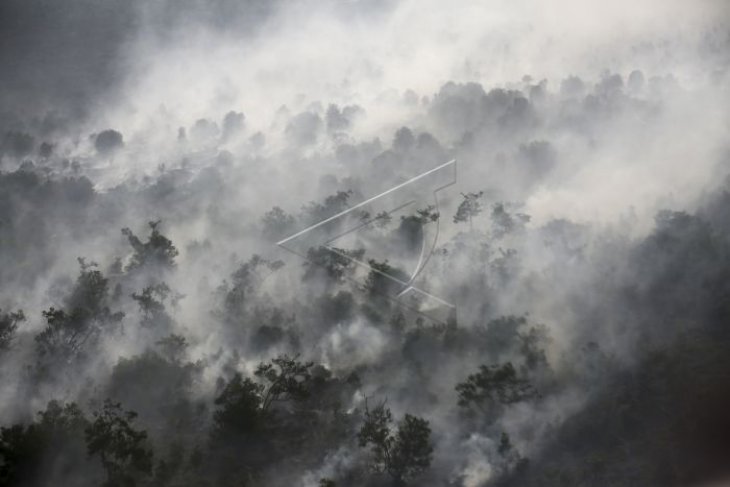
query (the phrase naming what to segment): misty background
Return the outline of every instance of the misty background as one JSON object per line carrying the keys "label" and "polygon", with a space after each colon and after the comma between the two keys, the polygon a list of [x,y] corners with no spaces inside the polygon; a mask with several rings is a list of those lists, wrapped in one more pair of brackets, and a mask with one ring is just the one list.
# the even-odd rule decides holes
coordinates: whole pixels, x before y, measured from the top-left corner
{"label": "misty background", "polygon": [[[730,8],[724,1],[534,1],[336,0],[33,1],[3,0],[0,11],[0,485],[493,486],[704,486],[729,480],[730,452],[728,326],[730,315]],[[457,160],[457,183],[439,192],[437,204],[382,215],[370,207],[347,215],[341,229],[359,228],[335,253],[313,245],[302,259],[276,242],[452,159]],[[438,242],[416,284],[456,308],[443,316],[424,301],[393,302],[393,287],[380,271],[401,276],[437,224]],[[365,269],[343,256],[370,263]]]}

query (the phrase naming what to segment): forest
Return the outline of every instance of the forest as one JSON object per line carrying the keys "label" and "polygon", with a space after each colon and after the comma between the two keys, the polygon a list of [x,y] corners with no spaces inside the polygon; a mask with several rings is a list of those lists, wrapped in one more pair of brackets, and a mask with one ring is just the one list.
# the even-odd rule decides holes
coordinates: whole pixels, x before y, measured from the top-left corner
{"label": "forest", "polygon": [[[382,16],[396,20],[404,2],[371,1],[339,7],[334,13],[304,13],[287,3],[219,2],[188,48],[183,40],[197,30],[183,21],[200,13],[190,3],[171,17],[163,0],[141,17],[138,2],[85,12],[82,2],[55,16],[59,23],[31,42],[24,24],[42,30],[51,17],[35,17],[13,0],[18,26],[0,21],[10,46],[0,49],[0,64],[18,66],[1,86],[0,107],[0,486],[209,487],[430,487],[713,486],[730,480],[730,127],[730,41],[723,16],[694,40],[649,36],[654,44],[626,67],[541,78],[523,75],[500,82],[466,74],[418,88],[343,84],[286,96],[268,74],[269,64],[253,56],[258,81],[283,97],[260,101],[263,91],[233,96],[229,78],[203,103],[141,59],[132,83],[117,81],[116,68],[133,69],[121,53],[154,27],[154,60],[182,49],[186,66],[207,66],[194,45],[213,43],[249,42],[276,58],[279,38],[290,36],[282,10],[313,30],[340,25],[381,33]],[[48,79],[26,83],[55,34],[78,24],[114,27],[98,46],[106,55],[103,81],[74,78],[101,66],[47,66],[61,84],[51,89]],[[455,182],[384,208],[371,198],[453,160]],[[698,56],[703,83],[686,81],[687,59],[678,54],[666,69],[645,60],[667,47]],[[380,84],[395,67],[384,61],[381,68],[346,65],[356,76],[362,68]],[[71,58],[89,47],[61,33],[61,50]],[[306,234],[297,252],[282,244],[326,223],[328,235]],[[15,62],[12,47],[38,54]],[[414,262],[427,264],[411,280]],[[184,97],[164,102],[166,91]]]}

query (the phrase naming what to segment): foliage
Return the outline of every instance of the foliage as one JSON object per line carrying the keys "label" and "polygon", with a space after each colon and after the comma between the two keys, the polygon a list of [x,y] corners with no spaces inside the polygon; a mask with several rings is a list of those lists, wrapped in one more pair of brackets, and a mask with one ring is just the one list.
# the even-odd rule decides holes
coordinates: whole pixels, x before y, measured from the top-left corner
{"label": "foliage", "polygon": [[81,271],[72,292],[66,301],[67,309],[57,309],[52,307],[42,313],[46,321],[46,326],[35,338],[38,353],[42,358],[60,363],[71,361],[75,357],[82,352],[83,348],[103,329],[120,322],[124,315],[120,312],[112,312],[108,305],[109,298],[108,281],[96,267],[95,263],[88,263],[80,258]]}
{"label": "foliage", "polygon": [[223,311],[225,319],[238,323],[248,312],[247,306],[255,298],[260,287],[267,278],[284,266],[281,260],[271,261],[254,254],[248,261],[244,263],[231,275],[232,285],[225,281],[217,290],[218,294],[223,296]]}
{"label": "foliage", "polygon": [[132,424],[137,415],[134,411],[126,411],[122,408],[120,403],[115,403],[107,399],[100,410],[94,412],[94,418],[85,431],[89,456],[99,456],[107,475],[104,487],[133,487],[138,485],[138,481],[152,472],[152,451],[146,446],[147,432],[134,429]]}
{"label": "foliage", "polygon": [[239,435],[253,435],[261,433],[264,428],[264,416],[261,406],[263,401],[262,397],[264,386],[244,377],[240,373],[236,373],[225,385],[223,389],[215,399],[216,410],[213,415],[213,422],[212,437],[214,441],[222,440],[229,437]]}
{"label": "foliage", "polygon": [[297,357],[291,358],[285,355],[275,358],[269,363],[260,363],[255,372],[255,376],[267,383],[263,392],[261,407],[264,412],[268,411],[273,403],[281,401],[295,401],[305,399],[309,396],[309,386],[311,379],[310,369],[314,364],[310,362],[303,363],[296,360]]}
{"label": "foliage", "polygon": [[308,249],[307,255],[307,259],[304,263],[305,271],[303,275],[303,281],[312,280],[324,274],[329,279],[335,282],[342,282],[352,271],[356,265],[355,261],[361,260],[365,253],[365,249],[348,250],[331,247],[319,246],[321,247]]}
{"label": "foliage", "polygon": [[466,222],[467,220],[471,225],[474,217],[478,216],[483,210],[480,201],[483,195],[483,191],[476,193],[462,193],[463,200],[458,207],[455,215],[453,218],[454,223]]}
{"label": "foliage", "polygon": [[459,396],[459,406],[466,407],[471,405],[491,409],[498,405],[508,405],[523,401],[534,397],[535,391],[529,381],[520,377],[510,361],[502,365],[481,365],[478,372],[467,377],[466,381],[457,385],[456,390]]}
{"label": "foliage", "polygon": [[4,351],[9,349],[14,338],[19,323],[25,321],[24,313],[20,310],[12,312],[3,313],[0,308],[0,351]]}
{"label": "foliage", "polygon": [[19,485],[41,485],[46,474],[45,469],[55,462],[61,464],[74,475],[79,475],[84,467],[83,462],[73,456],[75,448],[83,442],[83,431],[87,425],[87,421],[75,403],[63,404],[56,401],[50,401],[45,411],[38,412],[38,419],[28,425],[17,424],[9,427],[0,427],[0,485],[6,486]]}
{"label": "foliage", "polygon": [[428,421],[408,414],[399,422],[394,432],[392,426],[393,419],[390,409],[385,407],[385,403],[381,403],[371,410],[366,405],[364,422],[358,434],[358,442],[361,447],[369,446],[372,455],[371,466],[375,471],[389,474],[398,485],[403,484],[413,479],[431,465],[433,449],[430,440],[431,431]]}
{"label": "foliage", "polygon": [[330,217],[342,212],[348,208],[348,202],[353,193],[350,189],[346,191],[338,191],[334,194],[326,197],[323,203],[311,202],[302,208],[302,214],[301,218],[308,224],[315,224]]}
{"label": "foliage", "polygon": [[164,303],[171,291],[165,282],[159,283],[145,287],[140,294],[132,293],[131,297],[138,305],[143,315],[141,325],[147,327],[158,327],[165,329],[171,325],[172,319],[166,312]]}
{"label": "foliage", "polygon": [[309,397],[309,390],[312,362],[303,363],[287,356],[283,355],[273,359],[268,363],[260,362],[254,374],[260,383],[237,373],[227,382],[215,400],[216,410],[213,416],[213,439],[219,438],[262,434],[272,419],[272,405],[279,403],[301,401]]}
{"label": "foliage", "polygon": [[161,233],[159,229],[161,220],[147,222],[152,232],[146,242],[142,242],[129,228],[123,228],[122,232],[127,238],[134,251],[126,270],[130,271],[147,267],[152,270],[165,270],[175,268],[175,259],[179,253],[177,249],[170,240]]}
{"label": "foliage", "polygon": [[261,220],[262,227],[262,233],[265,239],[271,241],[275,241],[288,236],[287,234],[293,229],[295,222],[295,218],[287,213],[279,207],[275,206],[263,216]]}

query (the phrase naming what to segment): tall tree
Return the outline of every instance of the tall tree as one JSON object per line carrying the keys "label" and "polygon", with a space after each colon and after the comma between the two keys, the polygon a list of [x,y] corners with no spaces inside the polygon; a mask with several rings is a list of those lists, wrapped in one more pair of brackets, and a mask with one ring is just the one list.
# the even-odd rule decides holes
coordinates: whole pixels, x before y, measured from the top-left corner
{"label": "tall tree", "polygon": [[480,201],[483,196],[483,191],[476,193],[462,193],[463,200],[457,209],[457,212],[453,218],[454,223],[458,223],[468,221],[471,229],[473,226],[473,218],[479,215],[483,209]]}
{"label": "tall tree", "polygon": [[132,424],[137,415],[134,411],[125,411],[120,404],[106,399],[101,409],[94,413],[94,419],[87,427],[85,431],[87,443],[88,455],[93,456],[98,455],[106,472],[107,478],[103,487],[134,487],[152,472],[152,450],[146,446],[147,432],[135,429]]}
{"label": "tall tree", "polygon": [[455,386],[459,396],[458,404],[463,407],[475,406],[486,411],[492,416],[497,413],[502,406],[510,405],[534,397],[536,393],[534,389],[527,379],[521,378],[510,361],[502,365],[481,365],[478,372],[467,377],[466,381]]}
{"label": "tall tree", "polygon": [[134,251],[131,262],[127,265],[127,271],[147,267],[153,270],[165,270],[175,267],[175,259],[179,253],[177,249],[170,240],[160,232],[159,227],[162,221],[158,220],[148,222],[151,232],[146,242],[142,242],[129,228],[123,228],[122,232],[127,238]]}
{"label": "tall tree", "polygon": [[361,447],[370,446],[372,456],[370,465],[373,470],[390,475],[396,485],[404,485],[430,466],[432,459],[433,447],[430,440],[431,430],[428,421],[408,414],[398,424],[395,431],[392,426],[393,419],[390,409],[386,407],[384,402],[371,410],[366,405],[365,412],[365,420],[358,434],[358,442]]}

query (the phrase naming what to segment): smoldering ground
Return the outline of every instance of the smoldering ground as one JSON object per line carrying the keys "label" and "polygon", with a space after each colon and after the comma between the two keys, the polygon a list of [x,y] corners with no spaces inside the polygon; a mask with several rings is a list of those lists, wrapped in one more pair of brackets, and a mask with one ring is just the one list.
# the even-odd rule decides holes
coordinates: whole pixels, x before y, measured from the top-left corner
{"label": "smoldering ground", "polygon": [[[725,478],[728,452],[726,375],[728,242],[728,11],[723,2],[510,2],[372,1],[87,3],[7,2],[2,5],[0,212],[0,419],[0,480],[7,485],[353,485],[633,485],[692,485]],[[438,223],[438,244],[417,284],[457,307],[450,320],[434,320],[423,302],[418,313],[380,296],[388,282],[315,245],[304,259],[275,245],[282,239],[453,158],[458,162],[457,183],[439,193],[438,208],[410,208],[385,218],[353,212],[342,226],[367,223],[339,250],[394,274],[425,231]],[[391,434],[378,443],[362,431],[381,403],[392,413]],[[49,401],[79,405],[58,410]],[[398,242],[383,255],[382,241]]]}

